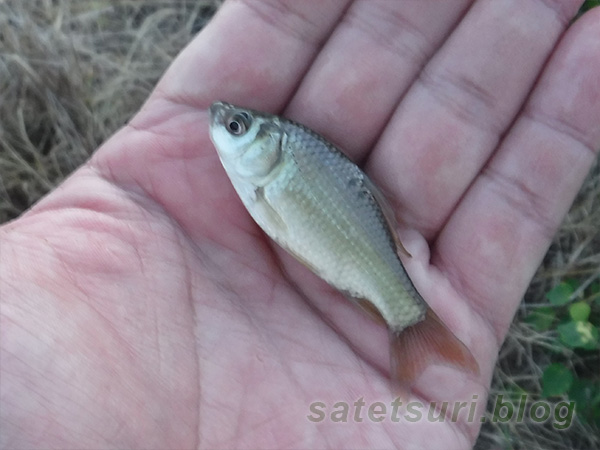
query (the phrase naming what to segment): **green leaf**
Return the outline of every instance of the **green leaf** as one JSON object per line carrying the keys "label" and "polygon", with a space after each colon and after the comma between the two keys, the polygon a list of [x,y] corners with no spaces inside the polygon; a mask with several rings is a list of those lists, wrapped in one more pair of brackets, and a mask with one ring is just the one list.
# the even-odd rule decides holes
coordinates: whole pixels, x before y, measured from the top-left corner
{"label": "green leaf", "polygon": [[563,281],[548,292],[546,296],[550,303],[556,306],[563,305],[569,303],[571,294],[572,295],[574,291],[573,287],[570,283]]}
{"label": "green leaf", "polygon": [[542,397],[548,397],[560,395],[568,391],[573,382],[573,373],[565,365],[558,363],[554,363],[547,367],[543,373],[542,378]]}
{"label": "green leaf", "polygon": [[589,350],[595,349],[598,347],[600,331],[592,323],[585,321],[571,321],[557,326],[561,342],[565,345],[571,348],[581,348]]}
{"label": "green leaf", "polygon": [[569,308],[569,313],[573,321],[587,321],[591,311],[591,307],[585,302],[581,301],[572,304]]}
{"label": "green leaf", "polygon": [[600,282],[596,282],[591,284],[588,288],[590,295],[593,299],[594,303],[600,306]]}
{"label": "green leaf", "polygon": [[570,389],[569,390],[569,397],[570,399],[589,407],[600,406],[600,396],[598,395],[600,392],[599,388],[594,381],[585,378],[581,379],[580,378],[574,380]]}
{"label": "green leaf", "polygon": [[538,307],[525,317],[524,321],[529,324],[538,331],[545,331],[549,329],[555,319],[556,313],[553,307]]}
{"label": "green leaf", "polygon": [[595,421],[598,412],[600,412],[600,388],[595,381],[588,379],[582,379],[576,378],[573,382],[568,394],[569,400],[575,401],[576,405],[575,409],[580,419],[587,423],[591,423]]}
{"label": "green leaf", "polygon": [[596,0],[586,0],[582,6],[581,7],[580,11],[583,12],[587,11],[595,7],[596,7],[600,6],[600,1]]}

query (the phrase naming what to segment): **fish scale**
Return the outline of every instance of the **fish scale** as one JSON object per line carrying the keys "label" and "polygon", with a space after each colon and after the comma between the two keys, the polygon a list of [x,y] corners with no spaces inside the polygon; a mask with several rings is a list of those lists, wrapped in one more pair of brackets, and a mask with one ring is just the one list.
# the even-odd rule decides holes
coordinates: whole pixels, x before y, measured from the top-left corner
{"label": "fish scale", "polygon": [[379,191],[364,173],[339,150],[318,134],[304,126],[277,116],[217,101],[210,108],[210,134],[224,168],[244,205],[257,224],[277,243],[331,285],[347,295],[372,317],[385,322],[390,332],[390,370],[392,379],[410,387],[418,375],[430,363],[440,363],[450,365],[478,374],[478,366],[469,350],[441,321],[417,291],[404,268],[397,252],[404,249],[395,236],[394,217]]}
{"label": "fish scale", "polygon": [[[271,205],[276,205],[279,214],[289,226],[289,236],[274,238],[282,245],[305,260],[313,261],[317,274],[338,288],[354,297],[371,301],[395,330],[399,331],[421,319],[425,311],[425,305],[407,277],[398,257],[394,242],[379,206],[372,195],[364,187],[363,180],[366,176],[339,151],[305,128],[292,122],[281,121],[282,130],[288,137],[283,153],[292,162],[278,175],[286,180],[286,184],[279,184],[274,180],[272,185],[266,188],[266,195]],[[410,292],[405,288],[405,283],[409,284]]]}

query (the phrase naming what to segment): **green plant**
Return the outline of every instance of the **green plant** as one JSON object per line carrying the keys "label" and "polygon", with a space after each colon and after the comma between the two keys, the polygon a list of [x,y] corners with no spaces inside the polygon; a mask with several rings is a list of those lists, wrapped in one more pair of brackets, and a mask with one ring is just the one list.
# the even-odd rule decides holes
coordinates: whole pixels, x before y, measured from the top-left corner
{"label": "green plant", "polygon": [[600,6],[600,0],[586,0],[582,6],[580,10],[580,12],[584,12],[590,9],[595,7]]}
{"label": "green plant", "polygon": [[532,310],[525,320],[533,328],[539,332],[551,332],[555,347],[562,350],[553,354],[552,358],[553,362],[545,368],[541,377],[542,397],[565,396],[576,404],[577,415],[583,422],[600,427],[600,376],[598,352],[600,348],[600,282],[595,282],[586,287],[579,286],[575,280],[569,279],[558,284],[545,294],[550,306],[540,306]]}

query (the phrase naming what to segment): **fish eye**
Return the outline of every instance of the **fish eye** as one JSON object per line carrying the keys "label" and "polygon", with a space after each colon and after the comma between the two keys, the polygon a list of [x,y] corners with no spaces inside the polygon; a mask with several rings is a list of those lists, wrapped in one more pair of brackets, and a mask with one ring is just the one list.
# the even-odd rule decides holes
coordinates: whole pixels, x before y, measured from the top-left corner
{"label": "fish eye", "polygon": [[249,114],[245,112],[241,112],[234,114],[231,118],[227,120],[226,127],[229,133],[233,135],[238,136],[245,134],[250,127],[251,121]]}

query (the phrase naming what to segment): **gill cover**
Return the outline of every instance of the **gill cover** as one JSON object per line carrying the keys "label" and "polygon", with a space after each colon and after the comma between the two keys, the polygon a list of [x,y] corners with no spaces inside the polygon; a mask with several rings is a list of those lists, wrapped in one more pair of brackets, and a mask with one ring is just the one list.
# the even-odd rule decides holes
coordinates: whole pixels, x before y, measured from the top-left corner
{"label": "gill cover", "polygon": [[281,159],[282,149],[282,140],[283,136],[279,128],[272,124],[262,123],[258,128],[254,142],[248,145],[246,149],[241,155],[238,162],[238,168],[240,175],[247,176],[256,180],[267,177],[277,165]]}

